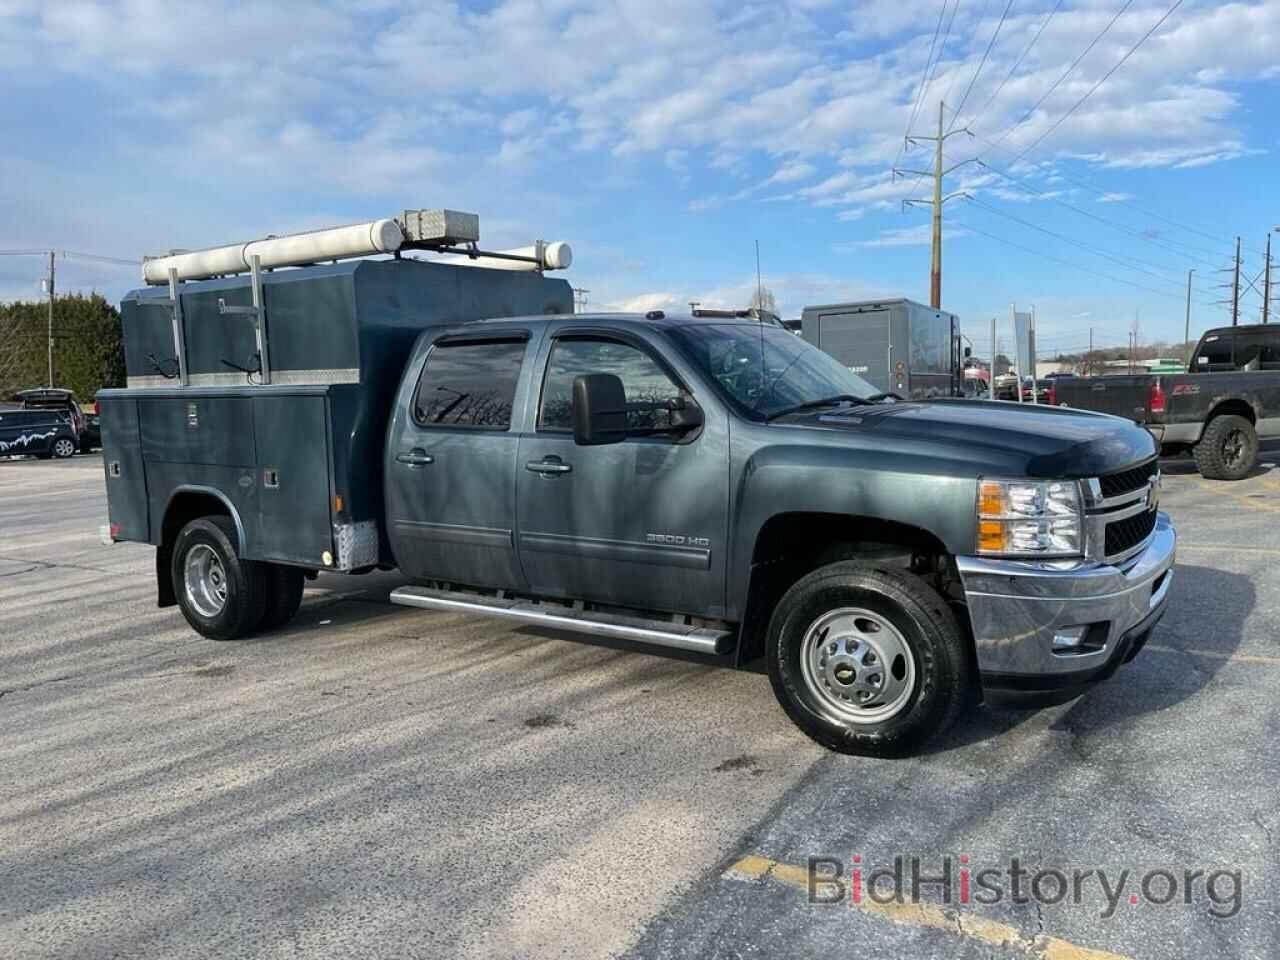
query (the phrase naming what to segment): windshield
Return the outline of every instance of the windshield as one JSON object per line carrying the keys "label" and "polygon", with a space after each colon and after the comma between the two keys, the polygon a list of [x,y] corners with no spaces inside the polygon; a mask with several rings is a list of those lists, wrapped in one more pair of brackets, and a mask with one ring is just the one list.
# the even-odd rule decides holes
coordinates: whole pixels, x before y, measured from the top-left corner
{"label": "windshield", "polygon": [[694,324],[689,326],[671,328],[669,332],[691,361],[717,383],[740,410],[755,419],[764,419],[802,405],[836,397],[873,398],[879,395],[875,387],[843,366],[838,361],[784,328],[760,324]]}

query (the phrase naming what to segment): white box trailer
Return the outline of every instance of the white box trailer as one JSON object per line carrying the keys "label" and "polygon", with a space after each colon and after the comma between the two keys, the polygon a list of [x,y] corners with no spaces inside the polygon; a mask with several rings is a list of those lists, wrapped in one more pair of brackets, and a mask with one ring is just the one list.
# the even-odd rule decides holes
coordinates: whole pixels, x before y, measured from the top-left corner
{"label": "white box trailer", "polygon": [[953,314],[903,298],[804,307],[801,320],[801,336],[883,391],[914,398],[961,395],[963,389],[958,318]]}

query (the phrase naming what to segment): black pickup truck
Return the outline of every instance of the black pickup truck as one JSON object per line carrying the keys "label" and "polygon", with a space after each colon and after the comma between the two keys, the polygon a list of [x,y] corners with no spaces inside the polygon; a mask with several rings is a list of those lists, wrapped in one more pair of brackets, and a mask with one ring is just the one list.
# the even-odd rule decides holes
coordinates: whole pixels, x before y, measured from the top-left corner
{"label": "black pickup truck", "polygon": [[[765,662],[776,696],[791,719],[818,742],[848,753],[902,754],[945,728],[984,690],[1043,700],[1074,696],[1136,655],[1166,607],[1175,556],[1175,530],[1158,506],[1157,450],[1151,434],[1120,418],[1040,406],[895,400],[784,328],[747,319],[662,315],[574,315],[568,283],[533,275],[405,260],[332,264],[270,273],[256,296],[270,318],[272,383],[228,382],[217,357],[243,355],[253,341],[224,347],[202,324],[221,300],[249,300],[242,278],[183,283],[174,298],[154,290],[131,294],[124,303],[125,336],[152,342],[126,354],[139,375],[129,388],[100,393],[110,522],[105,539],[153,543],[161,606],[177,604],[195,631],[225,641],[284,625],[298,608],[305,575],[397,568],[409,582],[391,597],[401,605],[486,615],[594,636],[651,651],[675,649],[726,665]],[[153,376],[176,312],[189,326],[184,382]]]}
{"label": "black pickup truck", "polygon": [[1212,329],[1203,335],[1191,356],[1188,373],[1061,378],[1055,382],[1057,404],[1128,417],[1151,431],[1166,456],[1192,452],[1201,474],[1209,479],[1238,480],[1248,475],[1255,465],[1260,438],[1280,437],[1280,325],[1250,325]]}

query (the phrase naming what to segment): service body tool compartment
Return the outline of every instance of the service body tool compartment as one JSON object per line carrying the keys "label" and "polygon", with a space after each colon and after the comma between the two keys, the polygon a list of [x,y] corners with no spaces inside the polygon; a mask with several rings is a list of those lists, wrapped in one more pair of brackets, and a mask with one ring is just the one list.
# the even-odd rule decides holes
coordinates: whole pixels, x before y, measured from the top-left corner
{"label": "service body tool compartment", "polygon": [[147,484],[143,458],[136,400],[124,396],[101,401],[99,405],[104,469],[112,538],[145,542],[150,539]]}
{"label": "service body tool compartment", "polygon": [[331,525],[330,434],[324,390],[310,395],[279,395],[263,392],[252,397],[257,471],[259,536],[256,552],[264,559],[307,564],[317,568],[324,567],[323,556],[334,553],[333,532]]}
{"label": "service body tool compartment", "polygon": [[208,509],[229,513],[237,527],[242,555],[249,559],[290,563],[317,569],[338,564],[335,537],[334,430],[329,413],[329,385],[114,389],[99,394],[111,522],[118,525],[115,538],[160,543],[167,514],[179,496],[209,497]]}

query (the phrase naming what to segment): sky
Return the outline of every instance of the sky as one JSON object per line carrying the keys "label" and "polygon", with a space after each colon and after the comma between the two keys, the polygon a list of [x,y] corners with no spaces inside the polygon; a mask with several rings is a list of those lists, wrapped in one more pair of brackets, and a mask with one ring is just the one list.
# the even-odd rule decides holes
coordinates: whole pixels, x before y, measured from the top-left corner
{"label": "sky", "polygon": [[[755,241],[759,241],[762,277],[788,318],[807,305],[892,296],[929,301],[929,207],[902,202],[930,196],[931,182],[892,169],[931,169],[932,143],[904,141],[905,135],[936,136],[941,103],[949,200],[944,204],[943,307],[958,314],[978,353],[989,350],[991,317],[1011,344],[1010,306],[1037,310],[1041,353],[1107,343],[1124,344],[1135,322],[1143,341],[1182,339],[1187,271],[1194,268],[1191,334],[1229,320],[1222,288],[1240,234],[1246,280],[1261,272],[1266,233],[1279,225],[1280,1],[1213,3],[1174,0],[893,0],[699,3],[664,0],[503,0],[491,3],[281,0],[260,4],[0,0],[0,251],[55,248],[136,262],[143,255],[390,216],[404,208],[447,207],[479,213],[483,246],[493,249],[544,239],[570,241],[576,262],[564,276],[587,291],[589,309],[687,308],[687,301],[745,307],[755,286]],[[59,290],[97,290],[115,301],[136,284],[137,267],[71,256],[57,259]],[[0,256],[0,300],[38,299],[45,265],[38,257]],[[1256,321],[1262,298],[1248,289],[1241,317]]]}

